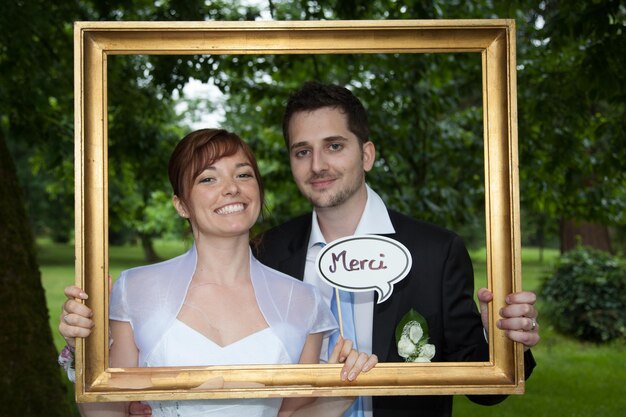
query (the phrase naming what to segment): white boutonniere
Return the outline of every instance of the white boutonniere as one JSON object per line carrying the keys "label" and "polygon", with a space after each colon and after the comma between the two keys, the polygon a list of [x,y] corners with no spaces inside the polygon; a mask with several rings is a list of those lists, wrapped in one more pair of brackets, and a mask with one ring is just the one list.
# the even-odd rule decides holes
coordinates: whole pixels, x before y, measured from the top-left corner
{"label": "white boutonniere", "polygon": [[400,320],[396,328],[396,341],[399,355],[404,358],[408,362],[430,362],[435,355],[436,349],[434,345],[428,343],[429,334],[426,320],[418,313],[412,309]]}

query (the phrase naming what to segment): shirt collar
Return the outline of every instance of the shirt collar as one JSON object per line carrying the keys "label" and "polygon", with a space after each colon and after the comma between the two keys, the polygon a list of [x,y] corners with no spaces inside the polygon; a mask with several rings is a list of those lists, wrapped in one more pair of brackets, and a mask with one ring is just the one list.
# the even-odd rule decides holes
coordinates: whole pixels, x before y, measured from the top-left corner
{"label": "shirt collar", "polygon": [[[366,206],[354,234],[356,235],[373,234],[392,234],[396,232],[392,224],[386,207],[381,197],[366,184],[367,196]],[[313,210],[312,217],[312,224],[308,248],[318,243],[327,243],[320,229],[315,210]]]}

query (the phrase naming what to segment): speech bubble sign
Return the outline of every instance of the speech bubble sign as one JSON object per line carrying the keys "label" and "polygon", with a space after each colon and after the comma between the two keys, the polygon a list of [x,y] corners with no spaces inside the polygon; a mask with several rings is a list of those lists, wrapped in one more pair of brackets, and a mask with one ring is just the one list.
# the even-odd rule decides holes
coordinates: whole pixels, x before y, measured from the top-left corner
{"label": "speech bubble sign", "polygon": [[394,284],[407,276],[412,264],[412,258],[408,249],[398,241],[383,236],[369,235],[358,235],[338,239],[327,244],[319,253],[316,260],[317,271],[320,277],[333,287],[352,292],[376,291],[378,295],[378,303],[382,303],[391,296]]}

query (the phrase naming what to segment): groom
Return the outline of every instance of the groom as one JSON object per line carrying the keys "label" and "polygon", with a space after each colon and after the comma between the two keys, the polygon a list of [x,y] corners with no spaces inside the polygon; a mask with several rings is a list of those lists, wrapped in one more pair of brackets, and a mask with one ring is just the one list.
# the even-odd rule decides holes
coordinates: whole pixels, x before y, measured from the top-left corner
{"label": "groom", "polygon": [[[395,326],[410,309],[418,311],[428,322],[430,343],[435,345],[434,361],[489,361],[489,353],[484,330],[487,326],[486,307],[492,296],[485,288],[478,291],[483,318],[473,302],[474,281],[472,265],[462,239],[450,231],[406,216],[387,208],[381,198],[365,183],[365,174],[372,169],[376,156],[374,144],[370,141],[367,115],[360,101],[348,90],[339,86],[308,82],[289,98],[283,120],[283,133],[293,176],[300,191],[312,204],[314,212],[296,218],[265,233],[257,239],[257,257],[268,266],[318,286],[329,304],[333,289],[316,276],[314,261],[320,245],[354,234],[374,234],[387,236],[404,244],[412,252],[413,265],[408,276],[395,286],[392,298],[376,305],[373,292],[354,292],[354,314],[357,346],[360,351],[376,354],[381,362],[399,362],[405,360],[398,355],[394,334]],[[525,369],[527,378],[536,364],[529,349],[538,342],[537,312],[534,308],[535,293],[521,292],[507,296],[508,306],[503,309],[497,327],[505,331],[509,339],[525,344]],[[365,416],[383,417],[418,416],[450,416],[452,411],[452,396],[411,396],[395,397],[383,396],[364,399]],[[471,400],[480,404],[494,404],[503,401],[506,396],[472,396]]]}

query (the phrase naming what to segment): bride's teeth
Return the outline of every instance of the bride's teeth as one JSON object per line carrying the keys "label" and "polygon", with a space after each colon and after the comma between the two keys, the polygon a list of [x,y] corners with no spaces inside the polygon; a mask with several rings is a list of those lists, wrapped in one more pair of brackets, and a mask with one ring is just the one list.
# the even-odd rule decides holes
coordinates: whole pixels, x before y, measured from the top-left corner
{"label": "bride's teeth", "polygon": [[222,208],[218,210],[217,211],[218,214],[228,214],[240,211],[242,211],[244,207],[243,204],[237,204],[235,205],[230,205]]}

